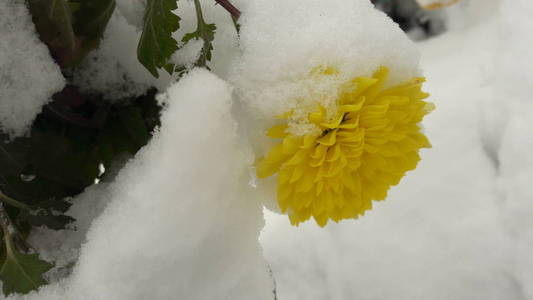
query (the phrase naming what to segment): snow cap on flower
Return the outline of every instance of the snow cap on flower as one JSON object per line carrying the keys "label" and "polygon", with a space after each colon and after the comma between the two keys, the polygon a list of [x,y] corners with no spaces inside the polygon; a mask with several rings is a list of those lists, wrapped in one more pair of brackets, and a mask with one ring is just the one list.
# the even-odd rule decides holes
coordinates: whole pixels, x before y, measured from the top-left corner
{"label": "snow cap on flower", "polygon": [[[242,53],[234,62],[230,74],[229,79],[236,88],[236,92],[254,118],[265,119],[273,123],[273,116],[278,115],[297,107],[307,106],[310,111],[314,109],[317,100],[326,105],[333,103],[340,83],[359,76],[370,76],[381,66],[386,66],[390,71],[388,84],[398,83],[419,75],[418,63],[419,53],[413,44],[393,21],[373,6],[369,0],[250,0],[242,8],[243,12],[240,19],[240,45]],[[319,66],[328,66],[337,69],[340,76],[319,82],[309,78],[310,71]]]}
{"label": "snow cap on flower", "polygon": [[[418,161],[418,149],[430,146],[417,124],[431,108],[422,100],[428,96],[421,91],[422,79],[418,67],[419,55],[415,47],[398,26],[366,0],[253,0],[243,7],[241,21],[241,55],[233,63],[229,78],[233,85],[243,114],[248,120],[245,126],[259,159],[257,163],[258,188],[277,202],[265,204],[288,214],[295,225],[312,217],[322,226],[330,219],[337,220],[357,217],[371,206],[371,200],[383,200],[389,187],[397,183],[407,170],[413,169]],[[415,143],[381,147],[376,155],[367,155],[373,146],[394,144],[391,139],[398,141],[407,136]],[[394,160],[396,164],[385,177],[387,166]],[[399,159],[382,159],[385,152]],[[364,179],[360,173],[363,168],[367,172]],[[359,189],[358,185],[372,183]],[[387,94],[392,89],[395,95]],[[386,95],[394,98],[382,99]],[[398,125],[403,122],[410,126]],[[409,91],[401,89],[407,86]]]}

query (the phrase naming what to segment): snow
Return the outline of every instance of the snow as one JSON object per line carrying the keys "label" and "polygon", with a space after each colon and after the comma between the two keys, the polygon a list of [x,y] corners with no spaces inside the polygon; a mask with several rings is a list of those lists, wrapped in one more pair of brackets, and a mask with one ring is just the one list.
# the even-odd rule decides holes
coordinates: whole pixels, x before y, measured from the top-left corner
{"label": "snow", "polygon": [[[533,213],[531,180],[533,176],[533,157],[530,152],[533,147],[533,76],[528,72],[533,66],[533,55],[530,50],[533,40],[529,31],[533,27],[533,22],[530,17],[533,12],[533,5],[528,1],[512,1],[504,0],[502,6],[503,17],[500,28],[500,37],[502,41],[499,48],[500,54],[497,61],[497,71],[494,76],[494,80],[498,83],[496,92],[497,98],[491,104],[495,111],[492,116],[498,116],[499,111],[505,112],[498,117],[501,137],[495,140],[494,152],[498,153],[501,174],[499,185],[502,194],[505,200],[503,204],[504,219],[507,231],[514,241],[512,254],[513,260],[512,269],[516,272],[517,280],[523,283],[523,292],[526,299],[533,299],[533,258],[531,254],[533,249],[533,230],[531,217]],[[500,141],[499,148],[496,141]]]}
{"label": "snow", "polygon": [[26,299],[111,299],[115,300],[152,299],[214,299],[272,299],[273,282],[261,253],[258,235],[264,224],[261,204],[252,198],[252,188],[245,184],[252,158],[251,151],[243,146],[237,132],[237,124],[231,113],[232,91],[228,84],[205,70],[196,70],[191,72],[178,83],[171,86],[161,98],[166,107],[162,117],[162,126],[148,146],[142,149],[119,173],[114,181],[107,186],[88,189],[82,198],[110,197],[101,215],[95,219],[89,230],[76,267],[65,283],[63,292],[58,292],[58,284],[52,285]]}
{"label": "snow", "polygon": [[171,81],[171,76],[162,71],[159,79],[155,79],[144,67],[138,60],[136,51],[141,32],[134,26],[128,23],[120,9],[116,9],[108,24],[99,48],[95,51],[91,52],[80,67],[75,70],[72,74],[72,80],[73,84],[79,86],[82,92],[93,93],[100,93],[105,95],[106,99],[112,102],[125,98],[138,96],[144,94],[149,87],[154,86],[164,91]]}
{"label": "snow", "polygon": [[59,68],[51,58],[47,48],[39,39],[27,9],[22,1],[1,1],[0,7],[0,130],[12,137],[20,136],[26,133],[37,114],[41,112],[42,106],[51,100],[51,96],[62,89],[66,83]]}
{"label": "snow", "polygon": [[[71,287],[89,299],[168,299],[169,295],[181,299],[270,299],[272,287],[266,264],[262,257],[258,240],[259,231],[264,222],[260,203],[248,197],[251,188],[240,184],[250,164],[251,154],[240,143],[235,122],[231,115],[231,89],[226,83],[205,71],[193,71],[188,76],[169,88],[164,99],[168,107],[163,114],[161,130],[147,147],[118,174],[113,192],[113,199],[102,215],[96,220],[88,235],[88,243],[84,245]],[[154,290],[145,287],[158,286]]]}

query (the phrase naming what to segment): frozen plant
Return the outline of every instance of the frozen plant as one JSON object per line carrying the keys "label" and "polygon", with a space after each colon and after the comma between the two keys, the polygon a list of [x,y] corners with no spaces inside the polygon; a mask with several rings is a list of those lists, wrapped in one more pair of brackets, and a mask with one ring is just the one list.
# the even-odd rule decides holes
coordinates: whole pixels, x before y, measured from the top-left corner
{"label": "frozen plant", "polygon": [[30,294],[19,299],[212,299],[273,299],[274,285],[257,238],[263,226],[262,205],[287,215],[294,226],[313,217],[321,227],[331,220],[356,219],[372,207],[373,201],[384,200],[390,187],[398,184],[407,171],[413,170],[420,159],[418,151],[431,146],[421,127],[422,118],[433,109],[422,89],[424,79],[418,65],[419,53],[401,29],[366,0],[300,0],[200,1],[152,0],[140,1],[104,0],[10,0],[0,5],[1,22],[10,34],[1,44],[0,109],[1,140],[0,149],[0,221],[2,236],[0,277],[4,295]]}

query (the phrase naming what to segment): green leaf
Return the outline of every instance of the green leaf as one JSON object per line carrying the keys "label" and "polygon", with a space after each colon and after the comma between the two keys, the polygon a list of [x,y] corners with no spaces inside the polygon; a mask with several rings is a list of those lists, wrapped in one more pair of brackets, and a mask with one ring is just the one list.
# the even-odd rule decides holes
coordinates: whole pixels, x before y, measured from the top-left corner
{"label": "green leaf", "polygon": [[33,130],[32,137],[31,162],[34,168],[35,175],[60,183],[72,189],[82,190],[87,186],[93,183],[98,174],[98,156],[96,151],[90,148],[82,147],[75,143],[75,139],[70,139],[50,131]]}
{"label": "green leaf", "polygon": [[0,176],[12,175],[16,176],[20,174],[23,170],[26,164],[25,162],[27,154],[29,150],[29,146],[28,139],[24,138],[19,138],[9,142],[7,142],[7,137],[0,136]]}
{"label": "green leaf", "polygon": [[84,47],[88,50],[96,49],[97,48],[109,21],[113,13],[116,6],[115,0],[78,0],[79,6],[75,13],[75,30],[76,34],[84,37]]}
{"label": "green leaf", "polygon": [[212,43],[214,39],[216,28],[215,24],[207,24],[203,18],[203,17],[199,0],[195,0],[195,3],[197,15],[197,27],[196,31],[186,34],[181,41],[185,44],[194,39],[202,39],[204,43],[199,57],[195,65],[200,66],[207,67],[207,61],[211,61],[213,47]]}
{"label": "green leaf", "polygon": [[39,255],[35,253],[31,254],[25,254],[18,251],[14,246],[10,236],[4,236],[5,242],[5,252],[4,261],[0,271],[0,278],[3,284],[3,291],[6,296],[15,293],[19,293],[26,294],[37,289],[41,286],[47,284],[46,280],[41,276],[46,272],[51,269],[53,265],[45,261],[39,259]]}
{"label": "green leaf", "polygon": [[148,141],[150,137],[149,133],[144,122],[141,110],[137,107],[129,106],[130,107],[125,107],[119,110],[118,113],[121,122],[129,135],[139,148],[145,145]]}
{"label": "green leaf", "polygon": [[81,51],[80,42],[75,33],[73,27],[73,17],[71,5],[67,0],[28,0],[30,10],[37,30],[42,41],[48,45],[53,55],[62,66],[71,66],[80,61],[82,56]]}
{"label": "green leaf", "polygon": [[31,174],[32,180],[27,181],[22,180],[20,176],[8,176],[3,179],[2,184],[3,185],[2,189],[5,194],[27,205],[34,206],[39,206],[40,204],[53,198],[61,198],[69,196],[79,191],[79,189],[73,189],[65,186],[60,183],[38,176]]}
{"label": "green leaf", "polygon": [[165,68],[169,69],[169,60],[173,53],[179,48],[176,40],[172,39],[172,33],[179,29],[180,18],[171,11],[177,9],[177,0],[148,0],[145,13],[143,31],[139,42],[137,51],[138,59],[154,77],[158,78],[159,76],[157,69]]}
{"label": "green leaf", "polygon": [[45,226],[50,229],[55,230],[61,230],[66,228],[66,226],[74,221],[72,217],[61,214],[56,211],[52,210],[43,209],[39,209],[34,211],[30,211],[22,210],[17,217],[18,221],[26,222],[32,226],[38,227]]}

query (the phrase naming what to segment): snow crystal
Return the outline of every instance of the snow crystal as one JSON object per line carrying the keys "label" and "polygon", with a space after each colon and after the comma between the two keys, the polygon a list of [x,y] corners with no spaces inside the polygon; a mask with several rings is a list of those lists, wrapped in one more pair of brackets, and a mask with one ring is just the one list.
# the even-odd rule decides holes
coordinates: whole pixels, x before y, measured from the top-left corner
{"label": "snow crystal", "polygon": [[25,134],[33,121],[44,105],[51,100],[51,96],[62,89],[65,85],[65,81],[58,66],[53,61],[46,46],[40,42],[27,9],[22,1],[1,1],[0,8],[0,129],[13,137]]}

